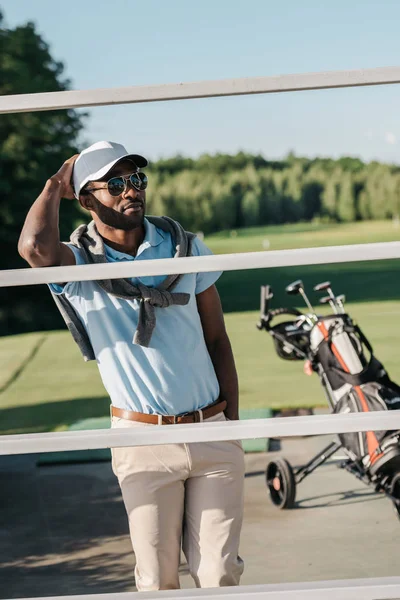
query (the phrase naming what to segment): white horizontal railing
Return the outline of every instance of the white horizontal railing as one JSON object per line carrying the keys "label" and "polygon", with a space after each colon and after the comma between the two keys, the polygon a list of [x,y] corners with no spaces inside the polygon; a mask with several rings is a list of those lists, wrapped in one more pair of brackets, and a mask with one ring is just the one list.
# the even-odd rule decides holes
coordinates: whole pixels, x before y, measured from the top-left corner
{"label": "white horizontal railing", "polygon": [[378,68],[283,75],[194,82],[113,88],[0,96],[0,113],[11,113],[50,110],[96,106],[203,98],[298,91],[395,84],[400,83],[400,67],[382,67]]}
{"label": "white horizontal railing", "polygon": [[163,425],[143,428],[131,428],[45,433],[15,434],[0,436],[0,455],[22,454],[44,452],[63,451],[135,446],[218,441],[240,439],[254,439],[258,438],[318,435],[377,430],[400,430],[400,411],[379,411],[371,413],[336,414],[295,417],[279,417],[271,419],[253,419],[238,421],[206,422],[195,424]]}
{"label": "white horizontal railing", "polygon": [[[328,434],[359,431],[400,429],[400,411],[361,414],[249,420],[237,422],[158,426],[142,429],[120,429],[0,436],[0,455],[154,444],[288,436]],[[400,83],[400,67],[382,68],[222,80],[107,89],[87,90],[0,96],[0,114],[120,104],[297,91],[395,84]],[[88,266],[11,270],[0,272],[0,287],[106,279],[123,277],[262,268],[400,258],[400,241],[383,244],[370,244],[198,257]],[[139,595],[144,600],[164,598],[178,598],[182,600],[198,597],[216,600],[222,596],[227,599],[241,596],[272,600],[308,600],[312,598],[328,600],[378,600],[400,598],[400,577],[332,582],[305,583],[196,590],[175,590],[167,592],[144,592]],[[122,600],[129,600],[135,596],[128,594],[69,596],[70,600],[106,600],[117,597]]]}
{"label": "white horizontal railing", "polygon": [[345,263],[359,261],[372,261],[386,259],[400,259],[400,242],[377,243],[283,250],[225,254],[216,255],[124,262],[74,266],[33,268],[8,270],[0,271],[0,287],[96,280],[119,278],[192,273],[266,268],[321,264]]}
{"label": "white horizontal railing", "polygon": [[[190,600],[194,599],[219,600],[235,600],[241,597],[252,600],[400,600],[400,577],[378,578],[297,583],[256,585],[248,585],[244,586],[201,589],[189,589],[147,592],[140,592],[140,600]],[[34,598],[37,600],[87,600],[137,600],[138,592],[127,592],[125,593],[96,594],[65,596],[57,596],[42,598]]]}

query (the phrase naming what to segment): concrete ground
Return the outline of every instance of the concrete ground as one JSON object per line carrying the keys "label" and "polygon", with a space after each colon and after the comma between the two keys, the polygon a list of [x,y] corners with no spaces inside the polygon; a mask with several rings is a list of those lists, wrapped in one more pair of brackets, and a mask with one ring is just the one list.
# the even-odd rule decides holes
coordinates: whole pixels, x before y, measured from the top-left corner
{"label": "concrete ground", "polygon": [[[74,465],[36,467],[35,456],[0,457],[0,598],[14,598],[92,593],[109,593],[135,590],[133,577],[134,559],[130,544],[126,517],[118,486],[108,462]],[[282,454],[296,466],[305,462],[329,441],[325,436],[283,440],[281,449],[275,452],[247,455],[245,514],[240,553],[246,564],[242,584],[249,584],[389,576],[399,575],[400,569],[400,554],[398,550],[400,523],[388,499],[379,495],[349,474],[337,468],[338,460],[332,459],[302,483],[298,488],[296,509],[280,512],[269,501],[264,480],[264,471],[267,461]],[[184,564],[181,575],[181,587],[194,587]]]}

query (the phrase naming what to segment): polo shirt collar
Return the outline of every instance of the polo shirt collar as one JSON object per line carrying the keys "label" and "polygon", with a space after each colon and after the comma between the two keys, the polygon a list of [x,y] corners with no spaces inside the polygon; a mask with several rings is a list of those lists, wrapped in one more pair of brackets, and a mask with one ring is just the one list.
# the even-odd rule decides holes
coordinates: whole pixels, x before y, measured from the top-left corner
{"label": "polo shirt collar", "polygon": [[144,220],[145,236],[143,241],[138,250],[136,257],[134,257],[126,253],[124,253],[112,248],[104,243],[105,253],[108,260],[118,261],[127,260],[133,260],[142,253],[142,252],[151,247],[155,247],[161,244],[164,239],[163,233],[145,218]]}

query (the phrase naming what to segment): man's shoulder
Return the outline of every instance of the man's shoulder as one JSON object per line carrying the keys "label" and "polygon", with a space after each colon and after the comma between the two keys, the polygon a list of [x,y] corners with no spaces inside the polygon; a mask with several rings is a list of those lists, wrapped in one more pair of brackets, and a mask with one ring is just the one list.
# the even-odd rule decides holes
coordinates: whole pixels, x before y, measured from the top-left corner
{"label": "man's shoulder", "polygon": [[64,245],[71,249],[74,255],[76,263],[76,265],[81,265],[86,264],[85,257],[84,259],[84,254],[78,246],[70,242],[62,242],[63,244]]}
{"label": "man's shoulder", "polygon": [[162,216],[146,215],[145,219],[148,226],[155,228],[160,232],[165,232],[171,234],[172,236],[181,235],[186,235],[190,239],[196,237],[196,234],[192,232],[185,229],[180,222],[170,217],[166,216]]}
{"label": "man's shoulder", "polygon": [[192,243],[192,255],[197,256],[212,255],[213,253],[211,250],[203,240],[199,236],[195,235],[194,236]]}
{"label": "man's shoulder", "polygon": [[[209,255],[213,254],[209,247],[202,240],[202,239],[195,234],[190,232],[186,232],[188,235],[188,240],[190,251],[190,255],[197,256]],[[176,247],[174,238],[171,232],[158,228],[153,226],[158,237],[160,246],[168,255],[171,250],[172,252],[171,256],[175,256]],[[159,244],[151,244],[155,246]]]}

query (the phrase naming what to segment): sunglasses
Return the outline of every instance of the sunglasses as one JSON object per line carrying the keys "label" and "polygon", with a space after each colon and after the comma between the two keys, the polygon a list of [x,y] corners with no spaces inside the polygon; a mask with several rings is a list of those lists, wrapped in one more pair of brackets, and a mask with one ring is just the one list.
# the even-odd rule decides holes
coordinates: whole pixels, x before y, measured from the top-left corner
{"label": "sunglasses", "polygon": [[106,186],[94,188],[87,188],[83,190],[85,194],[86,193],[103,189],[107,189],[110,195],[115,197],[120,195],[126,191],[128,182],[129,181],[134,188],[139,191],[145,190],[148,184],[148,180],[147,176],[143,173],[139,172],[135,172],[128,176],[117,176],[112,178],[106,182]]}

